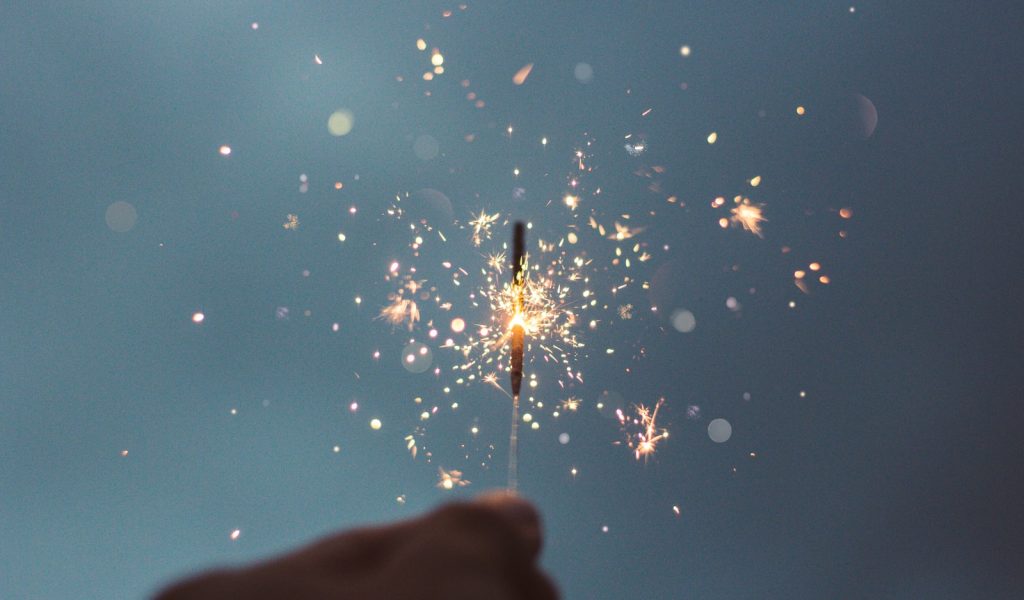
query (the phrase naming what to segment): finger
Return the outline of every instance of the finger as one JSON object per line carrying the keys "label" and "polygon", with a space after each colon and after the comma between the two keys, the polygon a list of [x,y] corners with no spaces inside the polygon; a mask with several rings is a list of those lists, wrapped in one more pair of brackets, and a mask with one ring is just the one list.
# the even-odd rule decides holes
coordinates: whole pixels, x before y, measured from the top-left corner
{"label": "finger", "polygon": [[[541,523],[540,516],[529,502],[509,492],[497,491],[485,494],[471,503],[451,503],[421,517],[389,525],[362,528],[327,537],[292,556],[306,562],[320,562],[333,569],[350,570],[381,561],[401,546],[408,543],[426,530],[435,529],[452,531],[470,528],[488,536],[512,527],[512,539],[521,542],[530,560],[539,554],[542,544]],[[506,546],[509,541],[509,536],[500,536],[499,540]],[[489,519],[502,521],[505,525],[489,523]],[[438,520],[452,523],[435,524]],[[475,514],[480,509],[484,510],[484,514]]]}
{"label": "finger", "polygon": [[540,515],[533,505],[513,492],[502,490],[485,493],[474,501],[496,511],[509,521],[515,528],[527,545],[530,557],[535,558],[539,555],[543,544],[542,524]]}
{"label": "finger", "polygon": [[172,586],[161,591],[155,600],[211,600],[216,598],[229,597],[237,591],[238,583],[234,574],[226,570],[216,570],[207,572],[177,583]]}
{"label": "finger", "polygon": [[549,577],[535,568],[533,568],[522,574],[518,581],[516,588],[519,597],[534,600],[558,600],[560,596],[557,588]]}
{"label": "finger", "polygon": [[326,537],[286,557],[284,566],[291,568],[298,565],[310,566],[318,570],[342,573],[360,570],[377,565],[385,561],[402,546],[415,538],[426,517],[421,517],[392,524],[360,528]]}
{"label": "finger", "polygon": [[[390,571],[394,567],[408,571],[410,564],[434,568],[434,573],[447,572],[456,578],[476,572],[523,597],[544,599],[557,597],[547,579],[537,571],[534,563],[542,545],[540,516],[530,503],[520,497],[503,492],[491,492],[472,502],[447,504],[424,516],[390,525],[363,528],[326,538],[281,560],[264,565],[271,572],[291,571],[308,573],[315,576],[359,578]],[[430,569],[422,575],[431,579]]]}

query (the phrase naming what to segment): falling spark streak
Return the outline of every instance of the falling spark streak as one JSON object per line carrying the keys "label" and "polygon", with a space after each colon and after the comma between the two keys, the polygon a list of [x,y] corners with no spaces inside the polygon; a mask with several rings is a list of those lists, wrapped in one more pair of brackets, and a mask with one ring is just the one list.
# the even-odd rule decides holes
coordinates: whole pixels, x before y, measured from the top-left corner
{"label": "falling spark streak", "polygon": [[525,339],[524,306],[524,290],[526,283],[526,277],[524,273],[525,255],[525,225],[521,222],[516,222],[514,227],[513,242],[512,285],[514,293],[513,317],[510,324],[511,334],[511,365],[510,374],[513,402],[513,410],[510,435],[509,454],[508,488],[512,491],[516,491],[518,482],[517,473],[517,451],[518,407],[523,374],[524,345]]}
{"label": "falling spark streak", "polygon": [[528,63],[518,70],[513,77],[513,83],[518,86],[523,84],[527,79],[533,67],[533,63]]}

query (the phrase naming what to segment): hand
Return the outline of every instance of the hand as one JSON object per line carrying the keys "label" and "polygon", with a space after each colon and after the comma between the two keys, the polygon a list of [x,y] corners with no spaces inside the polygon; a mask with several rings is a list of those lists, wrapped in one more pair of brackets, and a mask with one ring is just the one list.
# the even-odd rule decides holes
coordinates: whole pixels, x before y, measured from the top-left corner
{"label": "hand", "polygon": [[251,567],[211,572],[178,584],[161,593],[156,600],[269,599],[306,600],[323,599],[348,600],[380,598],[390,600],[459,600],[466,599],[509,600],[524,599],[557,600],[558,592],[536,563],[542,544],[540,517],[530,503],[507,492],[490,493],[471,502],[448,504],[420,518],[385,526],[359,529],[334,535],[294,552]]}

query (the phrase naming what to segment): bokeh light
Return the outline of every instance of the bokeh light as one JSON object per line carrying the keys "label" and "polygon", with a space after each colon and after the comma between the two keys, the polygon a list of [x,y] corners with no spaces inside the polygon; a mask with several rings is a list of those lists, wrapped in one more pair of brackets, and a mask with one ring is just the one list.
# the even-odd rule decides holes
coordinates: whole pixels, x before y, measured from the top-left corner
{"label": "bokeh light", "polygon": [[434,159],[439,154],[439,145],[436,139],[429,135],[424,134],[417,137],[414,142],[413,149],[415,156],[421,160],[425,161]]}
{"label": "bokeh light", "polygon": [[722,443],[726,442],[731,438],[732,432],[732,426],[725,418],[716,418],[709,423],[708,428],[708,435],[710,439],[716,443]]}
{"label": "bokeh light", "polygon": [[330,115],[327,124],[328,131],[333,136],[337,137],[344,136],[351,132],[354,125],[354,116],[352,112],[346,109],[338,109]]}
{"label": "bokeh light", "polygon": [[424,344],[417,342],[412,342],[403,349],[401,355],[402,366],[408,371],[412,373],[422,373],[429,369],[432,364],[433,360],[432,352],[429,347]]}
{"label": "bokeh light", "polygon": [[119,233],[123,233],[131,230],[135,225],[137,221],[137,213],[136,209],[132,204],[123,201],[119,201],[111,204],[107,207],[105,215],[106,224],[111,230]]}
{"label": "bokeh light", "polygon": [[574,69],[574,76],[577,81],[584,84],[589,84],[592,80],[594,75],[594,71],[591,65],[584,62],[579,62]]}
{"label": "bokeh light", "polygon": [[671,316],[671,321],[673,328],[682,333],[688,333],[693,331],[696,326],[696,319],[691,311],[684,309],[676,309]]}

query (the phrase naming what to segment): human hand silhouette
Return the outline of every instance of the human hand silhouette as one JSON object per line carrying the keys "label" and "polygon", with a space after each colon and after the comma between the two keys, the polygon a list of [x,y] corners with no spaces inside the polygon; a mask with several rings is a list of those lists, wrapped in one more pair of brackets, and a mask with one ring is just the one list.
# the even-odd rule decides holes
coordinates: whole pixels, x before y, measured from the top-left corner
{"label": "human hand silhouette", "polygon": [[507,492],[492,492],[470,502],[447,504],[423,516],[394,524],[353,530],[334,535],[292,552],[249,567],[213,571],[176,584],[161,593],[156,600],[269,599],[310,600],[329,599],[346,600],[379,598],[391,600],[466,600],[470,599],[507,600],[527,599],[558,600],[558,591],[536,563],[543,541],[539,514],[529,502]]}

